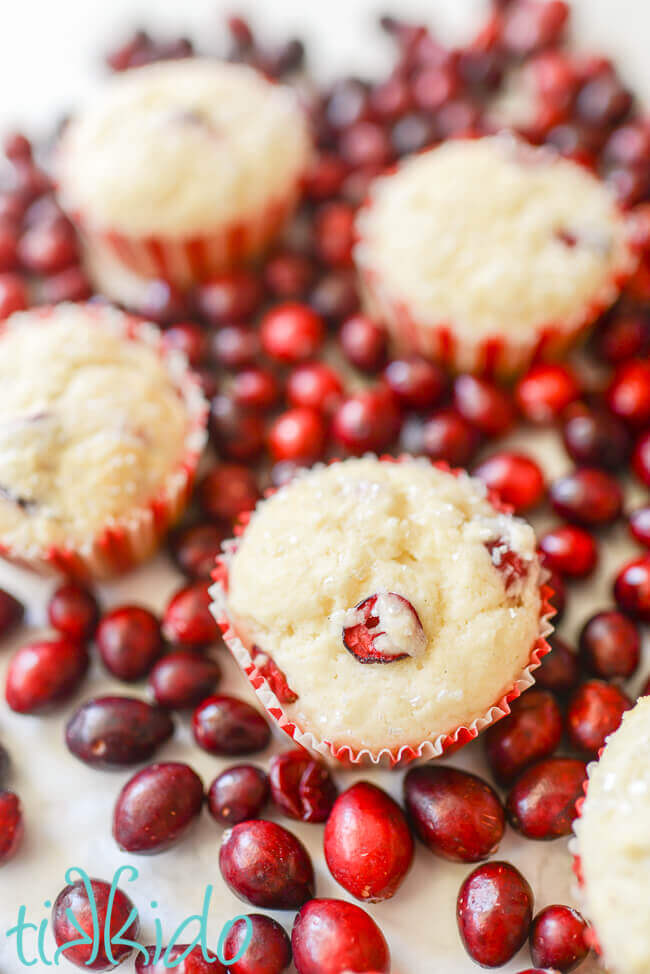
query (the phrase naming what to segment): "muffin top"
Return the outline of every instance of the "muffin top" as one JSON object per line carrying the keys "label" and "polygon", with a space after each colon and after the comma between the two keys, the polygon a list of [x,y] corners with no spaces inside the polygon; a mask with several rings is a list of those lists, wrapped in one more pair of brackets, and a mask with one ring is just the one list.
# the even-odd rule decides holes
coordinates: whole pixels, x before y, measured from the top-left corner
{"label": "muffin top", "polygon": [[480,717],[511,687],[527,664],[540,627],[540,571],[532,528],[524,521],[498,512],[488,501],[484,485],[464,474],[456,476],[417,458],[394,463],[367,457],[319,467],[303,474],[258,506],[229,565],[228,607],[242,641],[273,658],[297,699],[285,708],[302,730],[342,746],[394,749],[445,734]]}
{"label": "muffin top", "polygon": [[[173,475],[186,450],[189,428],[188,410],[175,385],[175,379],[152,346],[158,333],[154,326],[139,326],[138,333],[145,341],[125,338],[125,316],[114,309],[67,304],[49,310],[12,314],[0,331],[0,543],[21,550],[70,542],[78,544],[91,539],[114,519],[126,516],[164,490],[166,478]],[[182,371],[185,363],[175,357],[168,365]]]}
{"label": "muffin top", "polygon": [[607,304],[617,296],[611,278],[630,263],[624,221],[608,188],[585,169],[547,150],[533,149],[508,134],[471,140],[454,140],[409,159],[393,174],[376,180],[371,189],[369,205],[362,209],[358,218],[360,241],[354,254],[361,273],[373,274],[372,287],[383,291],[393,303],[403,303],[420,323],[435,325],[443,323],[478,339],[506,333],[510,341],[530,341],[530,329],[582,319],[586,306],[595,300]]}
{"label": "muffin top", "polygon": [[650,857],[650,697],[643,697],[631,711],[624,713],[621,726],[609,739],[599,761],[590,766],[588,790],[580,818],[576,820],[575,828],[584,884],[585,914],[594,925],[608,968],[619,974],[647,974],[650,963],[650,900],[646,894]]}
{"label": "muffin top", "polygon": [[308,125],[291,90],[267,81],[251,67],[197,58],[157,63],[128,71],[111,79],[101,94],[66,129],[59,152],[59,177],[62,202],[69,210],[80,211],[88,223],[128,234],[192,234],[212,229],[219,223],[243,219],[285,194],[305,169],[309,153]]}

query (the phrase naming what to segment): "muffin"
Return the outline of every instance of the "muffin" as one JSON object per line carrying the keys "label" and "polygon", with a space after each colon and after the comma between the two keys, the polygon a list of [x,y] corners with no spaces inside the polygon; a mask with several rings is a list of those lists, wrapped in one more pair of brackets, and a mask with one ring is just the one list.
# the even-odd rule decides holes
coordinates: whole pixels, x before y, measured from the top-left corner
{"label": "muffin", "polygon": [[598,314],[612,304],[635,265],[624,219],[607,187],[586,170],[546,149],[535,149],[507,134],[479,139],[453,140],[409,159],[394,172],[375,181],[357,219],[358,240],[355,257],[367,312],[385,323],[399,352],[423,354],[459,371],[490,372],[505,375],[523,370],[535,358],[561,355]]}
{"label": "muffin", "polygon": [[213,612],[230,647],[269,711],[298,742],[324,755],[347,761],[397,762],[439,755],[449,746],[462,744],[509,711],[508,702],[533,683],[531,672],[548,649],[544,636],[549,632],[547,595],[531,526],[494,506],[483,484],[462,472],[453,472],[407,456],[396,461],[366,457],[312,468],[261,502],[237,539],[228,544],[215,576]]}
{"label": "muffin", "polygon": [[650,967],[650,901],[646,895],[650,855],[650,696],[640,699],[634,708],[624,714],[621,727],[609,737],[598,761],[590,765],[587,792],[574,826],[575,836],[572,846],[576,861],[585,915],[593,924],[593,944],[602,954],[607,969],[614,974],[646,974]]}
{"label": "muffin", "polygon": [[150,554],[164,531],[180,514],[188,497],[204,442],[207,405],[181,354],[164,350],[158,329],[105,306],[64,304],[11,315],[0,327],[0,553],[37,570],[54,570],[77,576],[103,576],[127,569]]}
{"label": "muffin", "polygon": [[61,203],[79,226],[91,252],[107,250],[131,270],[146,277],[164,279],[181,288],[262,252],[279,232],[297,201],[301,179],[309,161],[310,143],[306,119],[290,89],[271,83],[250,67],[196,58],[156,63],[114,76],[100,95],[67,126],[59,146],[57,172]]}

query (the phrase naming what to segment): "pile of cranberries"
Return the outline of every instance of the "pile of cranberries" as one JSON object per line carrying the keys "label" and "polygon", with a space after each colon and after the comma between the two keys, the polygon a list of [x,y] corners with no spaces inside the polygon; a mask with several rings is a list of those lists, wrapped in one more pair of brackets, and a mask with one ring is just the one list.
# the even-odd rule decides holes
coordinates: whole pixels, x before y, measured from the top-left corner
{"label": "pile of cranberries", "polygon": [[[640,666],[640,624],[650,621],[650,503],[627,510],[620,477],[629,473],[638,486],[650,486],[650,127],[608,59],[573,55],[564,44],[569,9],[563,0],[494,0],[489,20],[467,46],[449,50],[426,27],[387,17],[381,23],[398,48],[396,61],[387,77],[373,82],[347,76],[308,100],[317,151],[302,205],[283,240],[261,266],[217,275],[182,295],[163,281],[151,282],[141,313],[162,326],[166,344],[184,352],[210,401],[210,437],[218,459],[201,477],[187,519],[169,536],[169,557],[184,579],[160,617],[141,604],[102,607],[91,589],[69,580],[54,590],[47,608],[53,635],[25,642],[8,663],[5,701],[18,714],[38,714],[64,705],[81,687],[93,656],[125,692],[87,699],[68,716],[65,739],[71,755],[95,769],[132,768],[132,776],[116,797],[112,824],[116,846],[132,854],[159,853],[186,836],[205,806],[224,831],[218,860],[223,880],[237,897],[256,909],[297,911],[290,939],[277,921],[253,912],[251,943],[234,965],[205,960],[195,947],[177,969],[186,973],[282,974],[293,960],[299,974],[389,974],[391,957],[382,933],[365,909],[345,900],[320,898],[309,852],[289,828],[261,817],[269,810],[288,821],[324,824],[323,854],[331,875],[347,894],[364,904],[388,900],[407,883],[416,840],[437,857],[474,866],[457,895],[459,937],[472,958],[486,968],[506,964],[528,940],[534,971],[571,972],[588,954],[584,919],[567,905],[550,905],[535,915],[531,885],[512,864],[494,859],[508,826],[533,841],[568,836],[590,761],[634,701],[627,683]],[[488,780],[447,765],[416,767],[403,776],[403,804],[370,782],[340,788],[324,765],[299,748],[275,756],[267,769],[247,762],[271,739],[267,720],[244,700],[220,693],[219,636],[209,609],[209,577],[223,541],[269,487],[285,484],[299,465],[367,451],[407,452],[468,467],[518,513],[549,505],[558,521],[538,542],[551,582],[559,621],[571,582],[590,576],[611,528],[625,521],[640,553],[612,578],[613,602],[584,622],[576,649],[557,635],[531,689],[481,739]],[[520,134],[535,144],[549,144],[607,179],[624,207],[633,208],[640,268],[619,302],[597,323],[585,352],[597,369],[537,363],[511,387],[488,376],[447,376],[438,366],[417,357],[393,359],[381,324],[362,313],[353,270],[354,216],[372,178],[399,158],[455,136],[489,133],[492,105],[513,71],[526,71],[534,93],[534,114]],[[18,132],[4,141],[11,179],[0,191],[0,318],[36,304],[91,297],[73,228],[55,201],[44,154]],[[251,64],[271,78],[291,80],[304,64],[304,46],[295,39],[273,49],[262,47],[243,18],[229,20],[229,58]],[[551,484],[532,456],[497,445],[516,423],[555,428],[575,468]],[[181,721],[189,719],[196,745],[215,756],[238,758],[206,787],[189,764],[150,763]],[[106,58],[112,71],[194,53],[185,37],[159,42],[141,30]],[[7,789],[10,759],[0,744],[0,866],[16,854],[24,830],[20,799]],[[60,945],[93,921],[85,888],[73,883],[53,903],[53,930]],[[22,624],[23,605],[0,590],[0,640]],[[121,890],[112,909],[116,929],[128,922],[134,906]],[[224,961],[236,955],[247,934],[238,922],[226,939]],[[109,886],[93,879],[100,926],[106,918]],[[160,972],[152,947],[135,961],[139,974]],[[64,952],[72,963],[85,966],[90,948],[79,945]],[[100,951],[92,970],[114,966]]]}

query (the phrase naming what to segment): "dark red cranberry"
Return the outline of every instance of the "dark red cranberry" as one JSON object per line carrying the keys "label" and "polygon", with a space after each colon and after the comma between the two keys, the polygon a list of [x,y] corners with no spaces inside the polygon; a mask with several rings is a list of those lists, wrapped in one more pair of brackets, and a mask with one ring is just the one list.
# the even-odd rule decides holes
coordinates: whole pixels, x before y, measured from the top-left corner
{"label": "dark red cranberry", "polygon": [[163,615],[162,630],[166,638],[174,645],[180,648],[193,650],[202,648],[219,639],[219,630],[210,610],[211,599],[209,593],[210,582],[200,580],[183,587],[174,594],[168,604]]}
{"label": "dark red cranberry", "polygon": [[275,419],[268,432],[268,447],[274,462],[291,461],[301,465],[310,465],[322,456],[325,446],[327,431],[323,418],[313,409],[297,407],[282,413]]}
{"label": "dark red cranberry", "polygon": [[535,672],[536,685],[542,688],[560,694],[565,694],[576,687],[580,677],[580,669],[577,655],[564,640],[554,634],[549,640],[553,651],[544,657],[540,667]]}
{"label": "dark red cranberry", "polygon": [[409,359],[396,359],[390,362],[384,372],[385,379],[390,389],[404,408],[417,410],[431,408],[437,405],[444,396],[447,382],[444,372],[436,365],[421,358],[414,357]]}
{"label": "dark red cranberry", "polygon": [[632,458],[632,467],[634,472],[640,481],[647,486],[650,486],[650,431],[641,434],[635,445]]}
{"label": "dark red cranberry", "polygon": [[80,642],[64,637],[42,640],[27,644],[19,649],[10,661],[7,673],[5,690],[7,702],[14,711],[22,713],[33,713],[38,712],[66,699],[77,689],[87,670],[90,661],[86,648]]}
{"label": "dark red cranberry", "polygon": [[516,779],[524,769],[536,761],[549,756],[558,748],[562,737],[563,727],[562,714],[553,694],[546,690],[532,688],[512,703],[510,714],[488,728],[483,738],[487,760],[496,779],[501,785],[507,785]]}
{"label": "dark red cranberry", "polygon": [[0,639],[11,632],[22,620],[24,615],[24,607],[22,603],[7,591],[0,589]]}
{"label": "dark red cranberry", "polygon": [[30,272],[49,274],[57,272],[72,264],[77,262],[78,255],[76,238],[69,224],[65,221],[60,221],[43,223],[25,231],[18,242],[18,255],[21,265]]}
{"label": "dark red cranberry", "polygon": [[216,560],[221,551],[221,546],[227,535],[226,531],[219,525],[209,522],[202,522],[184,527],[179,529],[170,537],[169,542],[172,556],[176,565],[189,579],[209,579],[215,566]]}
{"label": "dark red cranberry", "polygon": [[48,605],[48,618],[50,623],[56,630],[73,639],[84,640],[90,639],[95,631],[99,616],[99,606],[92,592],[76,583],[68,582],[56,589],[52,596]]}
{"label": "dark red cranberry", "polygon": [[533,423],[547,423],[559,418],[569,404],[575,401],[580,396],[580,385],[577,377],[571,369],[561,364],[540,364],[532,367],[517,383],[515,394],[517,405],[524,418]]}
{"label": "dark red cranberry", "polygon": [[259,278],[251,271],[241,269],[231,271],[211,278],[200,285],[196,293],[196,302],[199,313],[212,324],[219,325],[248,318],[257,310],[263,296]]}
{"label": "dark red cranberry", "polygon": [[237,405],[245,408],[256,409],[262,412],[270,410],[275,404],[279,396],[279,383],[271,371],[257,367],[250,367],[237,373],[233,378],[231,392],[233,399]]}
{"label": "dark red cranberry", "polygon": [[607,391],[607,402],[610,409],[615,415],[633,427],[641,428],[650,424],[650,359],[645,359],[625,363],[618,368]]}
{"label": "dark red cranberry", "polygon": [[391,393],[381,388],[376,388],[359,393],[346,399],[337,410],[332,420],[332,437],[351,453],[360,454],[369,451],[378,451],[388,446],[398,434],[400,423],[400,415]]}
{"label": "dark red cranberry", "polygon": [[218,394],[211,402],[209,427],[212,439],[219,453],[225,458],[240,462],[248,462],[254,460],[263,450],[265,434],[263,419],[257,412],[239,407],[229,395]]}
{"label": "dark red cranberry", "polygon": [[396,122],[391,131],[391,140],[395,153],[399,156],[409,155],[420,151],[434,142],[436,133],[434,120],[425,112],[410,112]]}
{"label": "dark red cranberry", "polygon": [[603,71],[585,83],[578,92],[575,103],[575,111],[579,120],[597,129],[602,128],[608,128],[621,122],[630,110],[633,100],[630,92],[625,89],[618,78],[611,72]]}
{"label": "dark red cranberry", "polygon": [[567,711],[567,732],[572,745],[578,750],[595,758],[608,736],[616,730],[621,722],[624,712],[632,707],[632,701],[619,687],[596,680],[589,680],[576,689],[570,698]]}
{"label": "dark red cranberry", "polygon": [[347,167],[338,155],[331,153],[323,152],[316,157],[306,178],[306,193],[311,200],[318,202],[335,197],[340,191],[348,170]]}
{"label": "dark red cranberry", "polygon": [[477,776],[455,768],[427,766],[415,768],[408,773],[404,782],[404,795],[407,812],[417,835],[432,852],[446,859],[459,862],[477,862],[487,858],[496,852],[505,830],[505,817],[502,805],[496,792],[485,782]]}
{"label": "dark red cranberry", "polygon": [[223,879],[232,892],[242,900],[260,908],[274,910],[297,909],[314,896],[314,872],[309,854],[301,842],[290,832],[278,824],[262,820],[253,820],[238,824],[224,834],[219,855],[219,865]]}
{"label": "dark red cranberry", "polygon": [[135,963],[135,974],[166,974],[171,969],[177,974],[224,974],[234,969],[225,967],[216,957],[214,950],[208,949],[207,953],[211,960],[205,960],[202,944],[192,948],[190,944],[175,944],[162,949],[162,954],[156,946],[147,947],[147,960],[139,951]]}
{"label": "dark red cranberry", "polygon": [[608,412],[591,410],[585,406],[575,407],[566,418],[563,429],[563,439],[567,452],[576,463],[587,466],[598,467],[616,471],[626,462],[631,447],[629,435],[624,425]]}
{"label": "dark red cranberry", "polygon": [[103,768],[113,768],[129,766],[150,759],[158,748],[173,735],[174,727],[172,720],[165,711],[136,698],[115,696],[106,696],[91,699],[76,710],[66,725],[65,737],[68,748],[78,758],[91,766]]}
{"label": "dark red cranberry", "polygon": [[541,761],[526,770],[511,789],[506,802],[506,809],[511,825],[527,838],[538,840],[549,840],[569,835],[576,815],[576,803],[583,793],[583,784],[586,777],[586,765],[581,761],[569,758],[552,757]]}
{"label": "dark red cranberry", "polygon": [[207,802],[210,813],[217,821],[227,825],[234,825],[246,820],[257,819],[268,800],[270,794],[269,779],[264,771],[251,765],[236,765],[225,770],[211,784],[207,794]]}
{"label": "dark red cranberry", "polygon": [[360,782],[350,788],[336,800],[326,824],[324,839],[325,858],[334,879],[356,898],[369,902],[379,902],[390,898],[396,893],[411,865],[414,853],[413,841],[402,809],[387,793],[370,783]]}
{"label": "dark red cranberry", "polygon": [[287,251],[277,254],[269,259],[264,269],[265,281],[269,290],[276,298],[284,300],[298,300],[306,294],[314,278],[314,268],[312,262],[304,255]]}
{"label": "dark red cranberry", "polygon": [[307,822],[322,822],[326,821],[337,797],[338,790],[327,768],[301,748],[278,755],[271,760],[269,776],[272,797],[276,805],[291,818]]}
{"label": "dark red cranberry", "polygon": [[602,679],[609,680],[618,678],[625,679],[633,675],[638,667],[640,659],[640,637],[637,628],[631,620],[620,612],[613,610],[598,613],[591,617],[582,629],[579,642],[581,663],[587,671]]}
{"label": "dark red cranberry", "polygon": [[381,124],[370,121],[359,121],[345,130],[342,134],[339,143],[339,150],[344,161],[351,167],[374,167],[381,170],[392,158],[392,146],[386,130]]}
{"label": "dark red cranberry", "polygon": [[416,436],[413,450],[407,446],[410,452],[423,453],[435,461],[444,461],[455,467],[465,467],[471,460],[479,446],[480,438],[475,428],[453,409],[445,409],[439,411],[426,420]]}
{"label": "dark red cranberry", "polygon": [[325,415],[331,415],[340,403],[343,393],[343,387],[340,377],[334,368],[323,362],[302,364],[292,371],[287,382],[287,397],[291,406],[315,410]]}
{"label": "dark red cranberry", "polygon": [[198,381],[202,392],[205,398],[209,400],[215,397],[218,393],[220,386],[220,380],[216,371],[211,365],[195,368],[194,374]]}
{"label": "dark red cranberry", "polygon": [[366,83],[356,78],[340,79],[335,83],[327,99],[325,110],[326,117],[330,126],[335,129],[343,129],[368,116],[369,107],[369,90]]}
{"label": "dark red cranberry", "polygon": [[335,323],[355,312],[359,304],[359,300],[354,276],[351,271],[343,269],[321,276],[309,295],[309,302],[316,312],[331,323]]}
{"label": "dark red cranberry", "polygon": [[211,355],[215,362],[224,368],[231,370],[237,370],[254,365],[260,352],[259,335],[249,327],[239,324],[231,324],[219,328],[213,335],[211,341]]}
{"label": "dark red cranberry", "polygon": [[161,324],[168,324],[174,321],[182,320],[187,314],[185,299],[181,292],[168,282],[160,279],[149,282],[142,301],[138,308],[139,312],[146,318]]}
{"label": "dark red cranberry", "polygon": [[406,79],[396,74],[379,83],[371,90],[369,102],[371,113],[375,117],[383,121],[392,121],[402,116],[411,108],[412,102],[411,89]]}
{"label": "dark red cranberry", "polygon": [[26,283],[24,279],[21,275],[13,273],[2,273],[0,276],[0,321],[8,317],[14,312],[23,310],[27,308],[29,304],[29,297]]}
{"label": "dark red cranberry", "polygon": [[[76,944],[62,951],[62,955],[71,963],[85,970],[100,971],[110,970],[124,961],[132,953],[132,947],[119,942],[118,938],[137,940],[139,926],[137,911],[128,896],[118,888],[112,897],[112,888],[110,883],[94,878],[89,880],[92,897],[90,897],[84,881],[80,880],[65,887],[58,895],[53,905],[51,924],[55,941],[59,947],[70,942]],[[107,951],[106,939],[111,939],[110,957]],[[103,933],[98,942],[96,932],[97,928]],[[84,932],[85,936],[80,944],[80,931]],[[107,924],[110,937],[104,937]],[[112,938],[118,942],[113,945]]]}
{"label": "dark red cranberry", "polygon": [[[228,965],[228,970],[235,974],[281,974],[289,968],[292,956],[290,941],[283,927],[270,917],[260,914],[252,914],[247,917],[252,929],[252,936],[248,945],[239,959],[233,964]],[[248,927],[245,920],[240,918],[236,920],[225,939],[222,956],[228,961],[235,957],[240,953],[246,942]]]}
{"label": "dark red cranberry", "polygon": [[[646,505],[631,512],[629,516],[629,529],[631,534],[634,539],[643,545],[650,548],[650,505]],[[2,628],[0,624],[0,632]]]}
{"label": "dark red cranberry", "polygon": [[324,263],[334,267],[352,267],[352,250],[355,238],[354,224],[355,216],[355,209],[347,203],[337,201],[327,203],[320,207],[315,216],[314,231],[317,254]]}
{"label": "dark red cranberry", "polygon": [[453,390],[455,407],[466,420],[483,434],[490,436],[503,435],[512,425],[514,420],[514,412],[511,401],[504,391],[487,380],[471,375],[462,375],[455,380]]}
{"label": "dark red cranberry", "polygon": [[339,338],[342,349],[348,361],[361,370],[366,372],[373,373],[379,371],[385,363],[387,354],[387,336],[385,330],[368,316],[361,314],[357,314],[345,320],[341,328]]}
{"label": "dark red cranberry", "polygon": [[412,81],[412,88],[413,98],[417,107],[426,112],[434,112],[440,109],[453,98],[455,97],[459,90],[459,77],[451,64],[429,64],[419,69]]}
{"label": "dark red cranberry", "polygon": [[133,682],[147,675],[162,652],[163,645],[159,621],[154,614],[147,609],[135,605],[119,606],[102,617],[97,628],[96,641],[102,661],[111,674],[126,682]]}
{"label": "dark red cranberry", "polygon": [[260,496],[255,476],[247,467],[234,464],[220,464],[208,472],[200,483],[198,490],[198,498],[203,511],[209,516],[218,520],[231,521],[237,518],[243,512],[253,510]]}
{"label": "dark red cranberry", "polygon": [[214,695],[204,700],[195,710],[192,720],[192,728],[195,739],[199,746],[211,753],[227,756],[244,755],[263,750],[269,743],[271,735],[269,726],[263,716],[247,702],[228,695]]}
{"label": "dark red cranberry", "polygon": [[179,840],[200,814],[204,796],[201,779],[188,765],[174,762],[149,765],[138,772],[124,785],[116,801],[113,818],[113,835],[121,850],[138,854],[153,854],[163,851]]}
{"label": "dark red cranberry", "polygon": [[313,899],[304,906],[297,915],[292,932],[293,959],[298,974],[336,974],[349,970],[365,971],[369,974],[388,974],[390,967],[390,952],[381,931],[372,918],[361,908],[351,903],[334,899]]}
{"label": "dark red cranberry", "polygon": [[208,341],[206,333],[197,322],[187,321],[173,324],[163,332],[163,343],[167,349],[181,352],[185,356],[192,367],[200,366],[207,356],[208,348]]}
{"label": "dark red cranberry", "polygon": [[539,546],[544,556],[544,563],[551,569],[569,577],[582,578],[588,576],[595,568],[598,558],[598,552],[596,543],[591,535],[581,528],[570,525],[563,525],[548,532],[540,539]]}
{"label": "dark red cranberry", "polygon": [[490,490],[496,491],[505,503],[512,506],[516,512],[522,512],[538,505],[543,497],[545,489],[544,475],[536,462],[524,454],[511,452],[500,452],[483,461],[474,471],[474,475],[483,481]]}
{"label": "dark red cranberry", "polygon": [[621,609],[644,621],[650,621],[650,556],[644,555],[625,564],[616,576],[614,587],[614,594],[617,602]]}
{"label": "dark red cranberry", "polygon": [[608,140],[603,153],[604,159],[607,163],[614,165],[621,165],[631,167],[642,166],[650,160],[650,130],[641,123],[631,122],[614,130]]}
{"label": "dark red cranberry", "polygon": [[494,861],[479,866],[466,878],[459,891],[457,903],[457,919],[460,935],[465,948],[474,961],[482,966],[497,967],[507,963],[519,950],[527,938],[533,911],[533,893],[527,881],[515,867],[505,862]]}
{"label": "dark red cranberry", "polygon": [[315,356],[324,341],[324,326],[321,317],[306,304],[294,303],[286,303],[276,306],[266,313],[260,325],[260,333],[263,350],[271,358],[282,363],[294,364]]}
{"label": "dark red cranberry", "polygon": [[617,519],[621,515],[623,499],[621,488],[613,476],[601,470],[593,468],[581,468],[555,481],[551,486],[549,493],[551,503],[556,512],[565,519],[586,527],[605,525]]}
{"label": "dark red cranberry", "polygon": [[615,365],[641,355],[648,350],[648,345],[650,337],[650,326],[646,317],[637,312],[620,312],[605,322],[601,332],[597,337],[597,347],[600,357],[610,364]]}
{"label": "dark red cranberry", "polygon": [[581,915],[575,910],[563,905],[551,905],[539,912],[532,922],[529,940],[532,960],[537,966],[554,968],[563,973],[573,971],[585,959],[589,951],[585,938],[587,924]]}
{"label": "dark red cranberry", "polygon": [[221,670],[218,663],[211,659],[199,656],[192,652],[175,652],[162,657],[154,666],[149,677],[149,685],[156,701],[160,706],[171,709],[188,709],[196,707],[201,701],[214,692],[221,676]]}
{"label": "dark red cranberry", "polygon": [[12,858],[17,851],[23,836],[24,830],[23,816],[20,802],[18,798],[13,792],[0,790],[0,866]]}
{"label": "dark red cranberry", "polygon": [[[362,664],[386,664],[417,655],[418,649],[425,648],[426,638],[417,612],[408,600],[394,593],[385,593],[380,596],[376,594],[368,597],[355,606],[355,615],[361,616],[361,620],[343,628],[342,639],[347,650]],[[403,623],[402,629],[404,634],[398,645],[391,639],[389,627],[390,616],[400,618]]]}

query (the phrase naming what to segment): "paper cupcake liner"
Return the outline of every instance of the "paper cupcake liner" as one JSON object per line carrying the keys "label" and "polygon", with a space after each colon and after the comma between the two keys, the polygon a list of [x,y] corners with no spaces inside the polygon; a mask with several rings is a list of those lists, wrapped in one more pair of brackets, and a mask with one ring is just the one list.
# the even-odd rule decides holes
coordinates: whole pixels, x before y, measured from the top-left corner
{"label": "paper cupcake liner", "polygon": [[[248,511],[241,515],[235,528],[235,537],[224,543],[213,574],[214,585],[209,589],[212,600],[211,611],[222,633],[225,642],[265,709],[285,733],[297,743],[329,762],[356,766],[377,765],[393,767],[419,761],[427,761],[458,749],[477,737],[482,731],[510,713],[510,704],[535,683],[533,671],[539,667],[543,658],[551,649],[546,637],[554,630],[550,622],[556,611],[550,602],[554,590],[546,583],[550,575],[542,566],[540,581],[541,600],[538,636],[531,647],[528,663],[507,692],[494,702],[486,712],[468,725],[459,725],[449,732],[421,742],[416,746],[409,745],[375,750],[366,747],[357,749],[348,744],[340,744],[321,738],[299,727],[289,714],[271,686],[269,680],[238,633],[235,622],[229,614],[228,599],[229,566],[254,511]],[[488,490],[488,500],[499,511],[510,514],[512,510]],[[465,472],[441,462],[432,465],[457,476]],[[386,462],[398,462],[411,459],[407,454],[397,457],[383,455],[378,458]],[[264,497],[271,496],[276,490],[271,488]]]}
{"label": "paper cupcake liner", "polygon": [[[604,750],[604,745],[599,751],[596,760],[589,763],[587,767],[587,776],[583,784],[583,795],[576,803],[577,816],[573,824],[574,833],[569,841],[568,847],[572,857],[572,869],[577,881],[576,898],[584,904],[585,898],[585,884],[581,859],[578,849],[578,840],[575,831],[576,824],[581,817],[588,790],[590,774],[597,764]],[[584,935],[585,941],[598,955],[602,957],[602,951],[597,934],[593,926],[589,926]]]}
{"label": "paper cupcake liner", "polygon": [[[171,525],[177,521],[189,501],[198,464],[207,440],[206,428],[208,407],[197,378],[189,370],[185,357],[177,351],[166,348],[158,328],[135,317],[101,305],[87,305],[89,320],[95,321],[98,327],[107,326],[114,333],[126,339],[145,343],[160,356],[173,385],[182,398],[187,411],[188,423],[182,455],[153,497],[124,516],[110,519],[98,534],[80,543],[76,541],[44,547],[35,545],[27,549],[0,542],[0,555],[17,564],[43,574],[59,573],[75,579],[104,578],[127,571],[151,555]],[[54,312],[54,306],[47,306],[29,311],[46,319]],[[0,324],[0,338],[4,328]]]}

